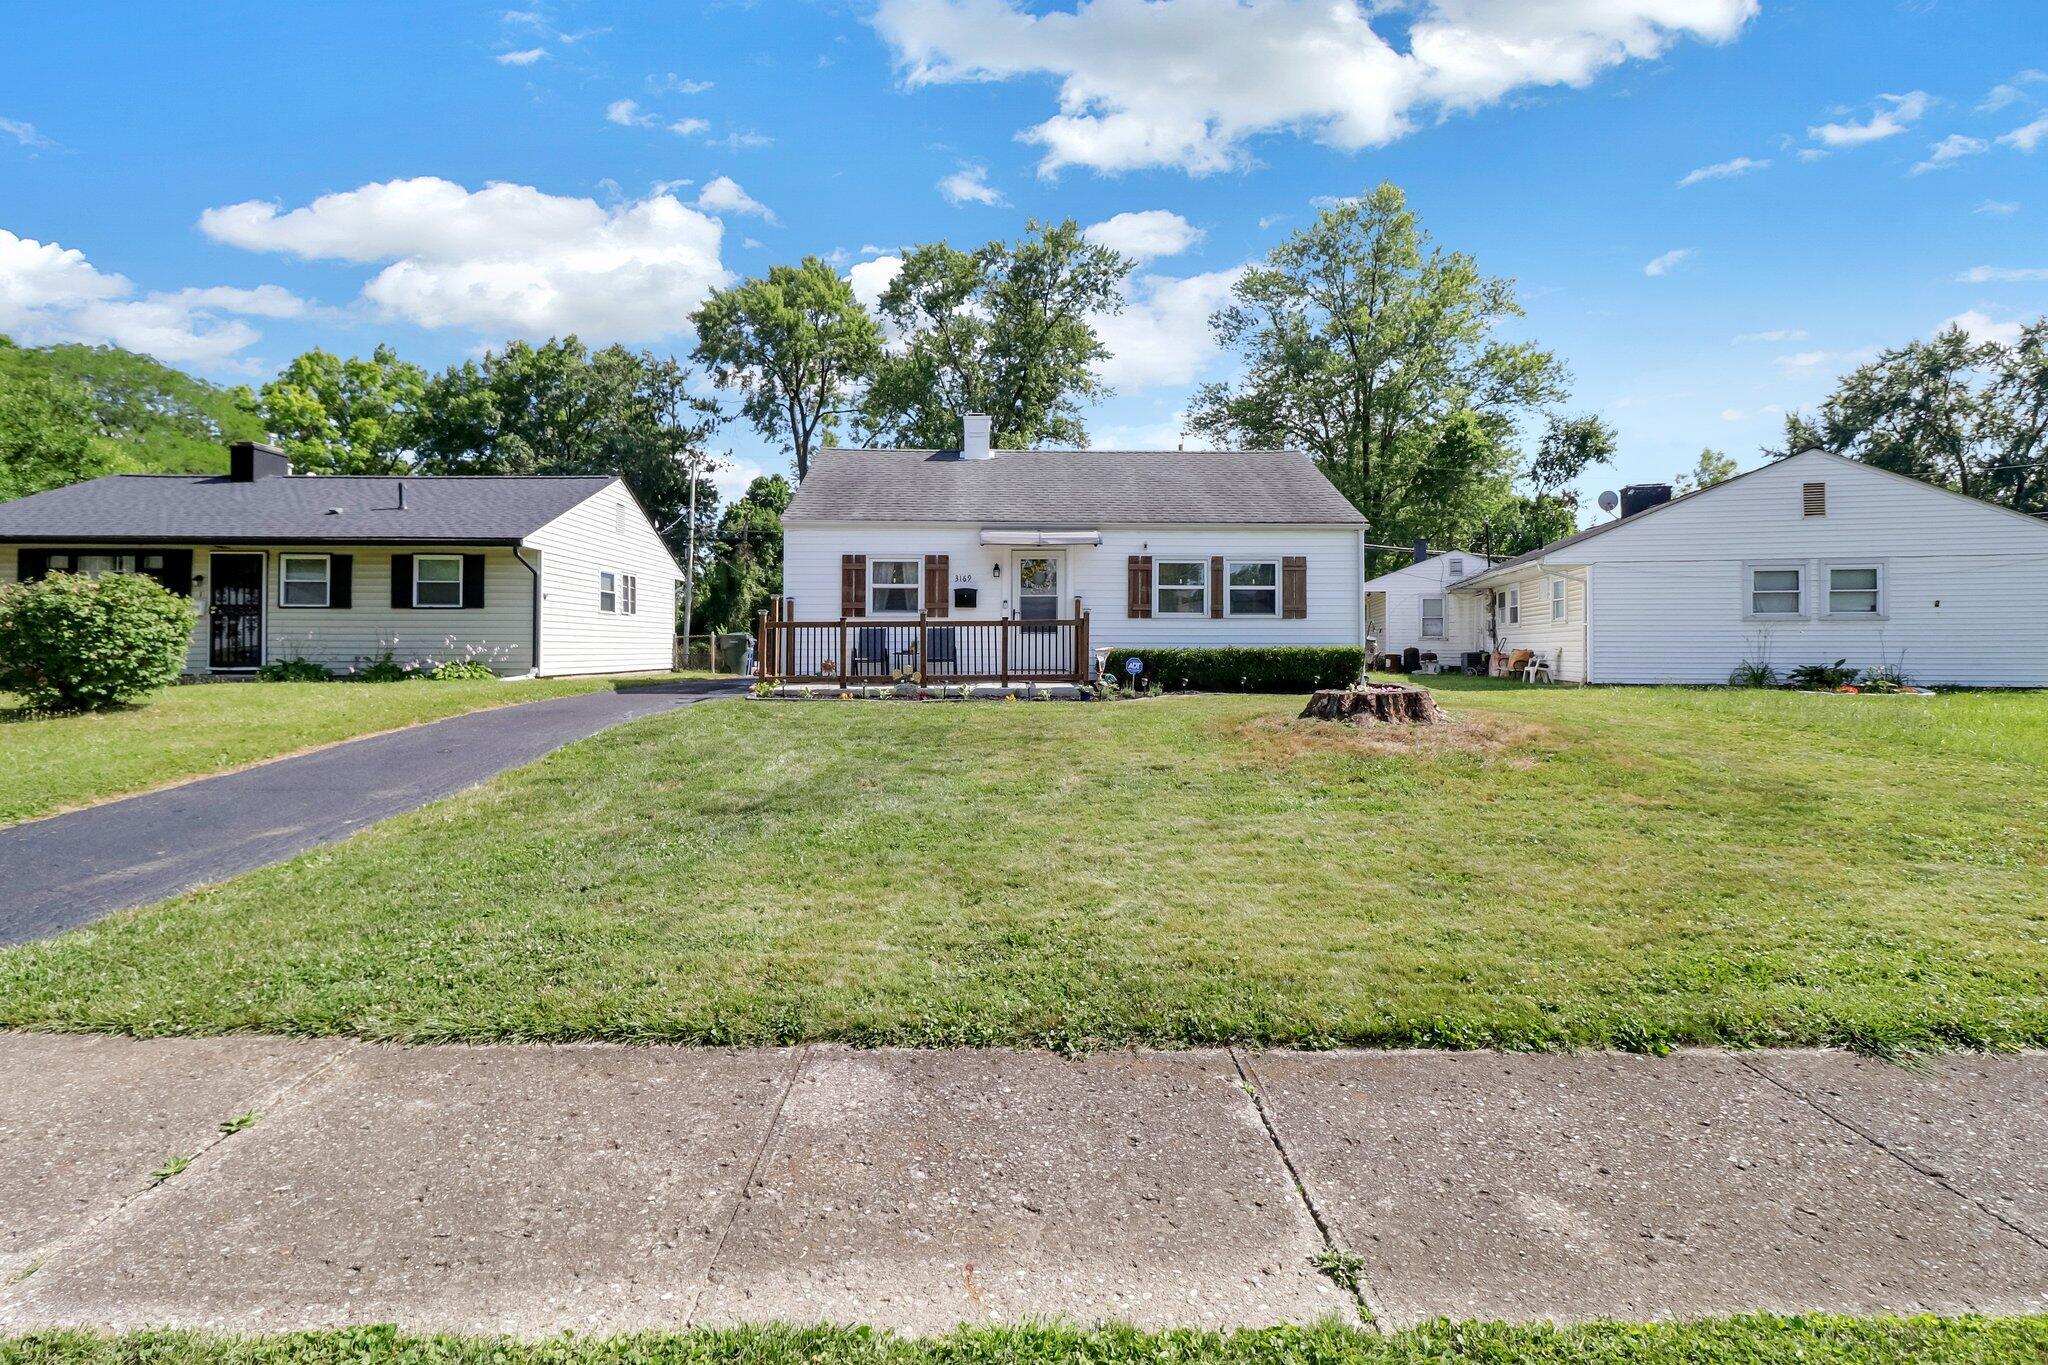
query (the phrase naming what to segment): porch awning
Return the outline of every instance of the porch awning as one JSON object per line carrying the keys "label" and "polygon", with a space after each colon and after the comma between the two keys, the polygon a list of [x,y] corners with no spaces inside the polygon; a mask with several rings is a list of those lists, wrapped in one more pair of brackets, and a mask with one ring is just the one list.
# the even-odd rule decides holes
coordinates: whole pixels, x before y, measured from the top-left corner
{"label": "porch awning", "polygon": [[980,533],[980,544],[987,545],[1033,546],[1100,545],[1102,537],[1099,530],[1089,529],[989,528],[983,528]]}

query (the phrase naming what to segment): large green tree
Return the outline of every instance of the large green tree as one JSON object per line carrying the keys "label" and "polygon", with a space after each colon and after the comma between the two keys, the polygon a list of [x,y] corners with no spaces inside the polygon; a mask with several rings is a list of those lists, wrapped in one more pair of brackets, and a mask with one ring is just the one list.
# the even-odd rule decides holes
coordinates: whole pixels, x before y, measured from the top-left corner
{"label": "large green tree", "polygon": [[691,318],[699,338],[695,353],[719,386],[741,392],[741,412],[764,437],[788,446],[800,479],[807,473],[814,449],[830,441],[852,409],[882,354],[881,332],[846,280],[816,256],[807,256],[798,266],[772,266],[767,275],[712,294]]}
{"label": "large green tree", "polygon": [[1522,315],[1510,280],[1484,275],[1470,256],[1433,245],[1398,188],[1385,182],[1364,198],[1330,207],[1242,276],[1213,325],[1217,338],[1241,362],[1242,378],[1201,388],[1190,415],[1193,429],[1225,445],[1303,448],[1372,524],[1374,539],[1398,544],[1419,536],[1446,543],[1479,541],[1490,514],[1503,514],[1515,502],[1514,481],[1525,465],[1518,445],[1526,422],[1567,395],[1568,371],[1553,354],[1530,342],[1504,340],[1499,328]]}
{"label": "large green tree", "polygon": [[1764,452],[1775,458],[1817,447],[2028,513],[2048,512],[2048,316],[2026,325],[2012,342],[1976,341],[1960,327],[1947,327],[1931,338],[1884,351],[1875,360],[1844,375],[1816,414],[1788,413],[1783,443]]}
{"label": "large green tree", "polygon": [[914,247],[880,299],[880,311],[900,340],[881,357],[862,408],[870,440],[911,447],[952,448],[961,444],[961,416],[969,411],[990,414],[992,441],[1003,448],[1086,443],[1082,407],[1109,393],[1094,371],[1107,354],[1090,317],[1121,311],[1123,283],[1134,263],[1087,240],[1072,219],[1056,224],[1031,221],[1018,242],[994,241],[967,252],[941,241]]}
{"label": "large green tree", "polygon": [[699,581],[698,623],[701,629],[713,631],[753,630],[759,612],[782,590],[783,540],[781,517],[793,493],[788,481],[778,474],[755,478],[743,496],[725,509],[712,539],[716,547],[710,567]]}
{"label": "large green tree", "polygon": [[379,345],[370,357],[342,358],[319,348],[296,357],[260,391],[259,409],[270,432],[276,435],[297,468],[314,472],[345,474],[394,473],[407,467],[408,424],[417,412],[428,381],[425,370],[399,358],[389,345]]}
{"label": "large green tree", "polygon": [[1716,485],[1734,476],[1738,470],[1737,462],[1720,451],[1707,447],[1702,449],[1693,467],[1677,475],[1673,480],[1674,492],[1681,495]]}
{"label": "large green tree", "polygon": [[715,404],[692,393],[693,373],[683,362],[614,345],[593,353],[574,336],[534,345],[522,341],[450,368],[428,381],[407,432],[417,468],[426,473],[618,474],[675,547],[683,543],[693,472],[701,530],[716,516],[717,496],[708,476],[708,442],[721,422]]}
{"label": "large green tree", "polygon": [[0,371],[0,502],[90,478],[103,471],[107,462],[99,443],[90,398],[81,385],[42,374]]}
{"label": "large green tree", "polygon": [[100,461],[82,472],[213,473],[226,471],[228,442],[262,439],[265,429],[252,392],[245,387],[223,388],[165,365],[149,357],[114,347],[67,344],[26,348],[0,336],[0,382],[39,376],[84,391],[91,414]]}

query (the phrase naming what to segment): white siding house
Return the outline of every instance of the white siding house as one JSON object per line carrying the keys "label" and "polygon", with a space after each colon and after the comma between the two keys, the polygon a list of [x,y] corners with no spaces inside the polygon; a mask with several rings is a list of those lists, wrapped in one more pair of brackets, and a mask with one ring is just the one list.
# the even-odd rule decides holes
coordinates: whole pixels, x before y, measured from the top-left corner
{"label": "white siding house", "polygon": [[[784,596],[776,608],[781,619],[812,624],[791,657],[765,661],[791,675],[858,658],[863,677],[915,653],[917,624],[943,621],[934,662],[976,676],[995,673],[992,650],[1008,649],[1010,665],[1034,650],[1052,675],[1086,669],[1075,649],[1316,644],[1362,647],[1362,517],[1300,452],[991,451],[970,420],[968,450],[948,451],[830,449],[819,452],[785,514]],[[1006,621],[1054,623],[1002,631],[974,624]]]}
{"label": "white siding house", "polygon": [[493,477],[297,476],[268,446],[235,446],[228,476],[115,475],[0,504],[0,584],[53,572],[142,572],[197,600],[200,611],[186,665],[193,676],[251,674],[267,663],[302,659],[344,674],[385,656],[409,667],[475,659],[502,676],[657,671],[671,666],[678,567],[624,484],[614,477]]}
{"label": "white siding house", "polygon": [[1599,683],[1722,683],[1743,660],[1766,661],[1780,670],[1843,659],[1852,667],[1895,666],[1922,684],[2048,686],[2048,523],[1815,449],[1579,534],[1468,577],[1452,590],[1490,609],[1498,648],[1562,651],[1562,676]]}
{"label": "white siding house", "polygon": [[1446,666],[1455,665],[1460,654],[1487,648],[1484,604],[1471,597],[1452,596],[1448,586],[1488,566],[1488,558],[1459,549],[1428,556],[1366,581],[1367,631],[1381,653],[1399,654],[1411,647],[1424,654],[1435,653]]}

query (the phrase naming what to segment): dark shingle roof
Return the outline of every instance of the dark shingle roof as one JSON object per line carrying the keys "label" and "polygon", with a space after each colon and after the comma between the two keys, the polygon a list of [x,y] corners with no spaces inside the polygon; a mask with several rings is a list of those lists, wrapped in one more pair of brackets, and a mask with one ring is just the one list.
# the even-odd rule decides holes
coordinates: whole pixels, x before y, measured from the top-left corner
{"label": "dark shingle roof", "polygon": [[[614,482],[610,476],[278,476],[237,483],[224,476],[112,475],[0,504],[0,541],[103,540],[241,542],[517,542]],[[404,486],[404,509],[400,511],[399,486]]]}
{"label": "dark shingle roof", "polygon": [[1365,525],[1365,520],[1301,451],[1202,452],[1070,450],[997,451],[988,459],[967,460],[952,451],[829,449],[818,452],[784,516],[784,521],[868,521],[963,522],[987,525],[1200,524]]}

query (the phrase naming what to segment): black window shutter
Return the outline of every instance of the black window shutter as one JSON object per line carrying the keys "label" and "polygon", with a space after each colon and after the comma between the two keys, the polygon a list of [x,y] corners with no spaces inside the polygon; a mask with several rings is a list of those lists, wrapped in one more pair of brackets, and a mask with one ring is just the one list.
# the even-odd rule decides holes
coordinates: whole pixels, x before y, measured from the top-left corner
{"label": "black window shutter", "polygon": [[412,605],[413,554],[393,554],[391,562],[391,606],[395,609],[410,609]]}
{"label": "black window shutter", "polygon": [[485,607],[485,556],[481,554],[464,554],[462,558],[463,564],[463,598],[462,605],[465,609]]}
{"label": "black window shutter", "polygon": [[330,579],[329,602],[330,607],[339,609],[352,607],[352,555],[336,554],[330,556]]}
{"label": "black window shutter", "polygon": [[162,552],[163,566],[156,578],[168,590],[180,596],[190,596],[192,592],[193,551],[189,549],[168,549]]}
{"label": "black window shutter", "polygon": [[51,552],[46,549],[22,548],[18,553],[17,576],[19,582],[29,582],[39,580],[47,576]]}

